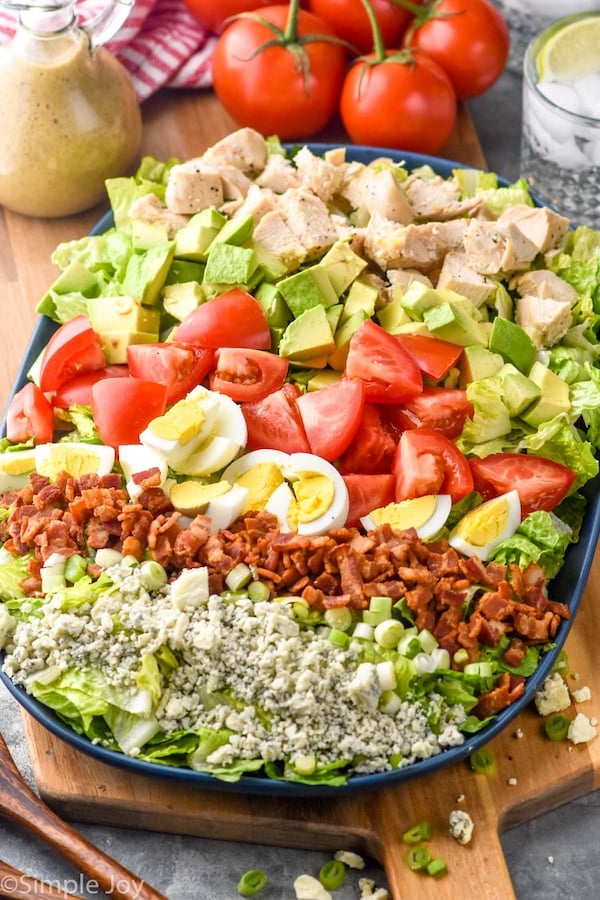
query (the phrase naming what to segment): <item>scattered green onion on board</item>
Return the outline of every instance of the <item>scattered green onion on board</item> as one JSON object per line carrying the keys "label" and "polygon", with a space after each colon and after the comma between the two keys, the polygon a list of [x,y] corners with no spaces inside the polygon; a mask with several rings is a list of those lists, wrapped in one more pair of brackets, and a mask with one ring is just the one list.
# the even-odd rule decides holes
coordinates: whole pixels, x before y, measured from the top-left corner
{"label": "scattered green onion on board", "polygon": [[421,844],[410,847],[407,854],[407,861],[409,868],[413,871],[420,871],[426,869],[432,858],[430,852],[427,847]]}
{"label": "scattered green onion on board", "polygon": [[251,897],[259,893],[266,885],[268,881],[267,875],[260,870],[249,870],[241,877],[238,883],[237,888],[239,894],[244,897]]}
{"label": "scattered green onion on board", "polygon": [[552,741],[557,742],[566,740],[571,721],[565,714],[558,713],[550,716],[544,721],[544,730],[547,738]]}
{"label": "scattered green onion on board", "polygon": [[478,774],[489,775],[494,773],[496,766],[495,756],[487,748],[482,748],[473,752],[469,758],[469,763],[472,771]]}
{"label": "scattered green onion on board", "polygon": [[402,839],[406,844],[417,844],[424,840],[428,840],[431,836],[431,824],[425,820],[416,824],[403,833]]}
{"label": "scattered green onion on board", "polygon": [[333,891],[339,889],[344,882],[346,873],[346,866],[339,860],[334,859],[329,861],[322,866],[319,873],[319,879],[321,883],[326,890]]}

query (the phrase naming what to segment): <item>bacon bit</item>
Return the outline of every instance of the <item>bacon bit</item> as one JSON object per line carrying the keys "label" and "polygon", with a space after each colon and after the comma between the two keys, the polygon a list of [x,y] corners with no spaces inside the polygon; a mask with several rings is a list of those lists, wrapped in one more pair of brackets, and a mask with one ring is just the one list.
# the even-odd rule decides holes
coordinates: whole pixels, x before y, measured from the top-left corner
{"label": "bacon bit", "polygon": [[480,697],[476,706],[473,711],[479,718],[483,719],[489,716],[494,715],[513,703],[524,693],[525,685],[525,677],[503,673],[500,677],[498,684],[493,690],[485,694]]}

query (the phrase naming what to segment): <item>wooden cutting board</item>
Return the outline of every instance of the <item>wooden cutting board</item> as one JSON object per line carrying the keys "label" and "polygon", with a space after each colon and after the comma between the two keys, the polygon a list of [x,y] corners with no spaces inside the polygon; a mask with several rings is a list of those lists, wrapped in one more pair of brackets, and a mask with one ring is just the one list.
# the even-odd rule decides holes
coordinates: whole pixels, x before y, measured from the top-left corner
{"label": "wooden cutting board", "polygon": [[[71,820],[303,848],[326,849],[353,848],[374,857],[385,867],[393,898],[459,897],[463,900],[510,900],[514,893],[499,841],[499,832],[596,788],[600,758],[600,739],[588,745],[551,744],[543,737],[540,717],[529,708],[491,746],[498,763],[493,776],[475,776],[464,762],[426,779],[419,779],[379,792],[329,799],[285,800],[197,790],[162,779],[146,778],[98,762],[57,739],[25,714],[25,727],[35,778],[42,797],[60,814]],[[0,315],[15,324],[13,338],[0,358],[0,398],[4,406],[35,320],[35,303],[58,273],[49,260],[56,243],[85,234],[100,216],[102,208],[71,219],[41,221],[0,212]],[[210,92],[162,92],[144,104],[144,151],[160,158],[194,156],[235,127]],[[592,666],[595,653],[594,636],[600,631],[600,563],[596,561],[582,605],[567,644],[573,670],[580,676],[571,686],[589,684],[593,698],[600,696],[600,671]],[[426,817],[433,825],[432,851],[446,860],[450,869],[443,883],[414,874],[406,867],[401,834],[411,825]],[[440,155],[471,165],[485,166],[482,151],[466,110],[461,107],[455,131]],[[474,839],[464,848],[448,835],[448,815],[455,807],[468,811],[475,823]],[[335,122],[321,140],[345,140]],[[582,709],[592,715],[594,699]]]}

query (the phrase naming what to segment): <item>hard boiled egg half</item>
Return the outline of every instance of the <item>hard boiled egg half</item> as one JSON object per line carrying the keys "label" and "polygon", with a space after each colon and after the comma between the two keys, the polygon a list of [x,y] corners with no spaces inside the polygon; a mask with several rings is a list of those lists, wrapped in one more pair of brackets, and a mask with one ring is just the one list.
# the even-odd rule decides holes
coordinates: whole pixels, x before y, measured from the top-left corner
{"label": "hard boiled egg half", "polygon": [[385,523],[398,530],[405,530],[414,528],[421,539],[426,539],[437,534],[444,525],[450,513],[452,502],[450,495],[427,495],[421,497],[388,504],[372,511],[367,515],[361,518],[361,523],[366,530],[370,531]]}
{"label": "hard boiled egg half", "polygon": [[499,544],[513,535],[521,521],[521,505],[517,490],[513,490],[483,503],[471,510],[462,517],[450,533],[448,540],[455,549],[468,556],[476,556],[484,562]]}
{"label": "hard boiled egg half", "polygon": [[252,510],[265,510],[276,516],[281,531],[296,531],[301,535],[312,536],[323,534],[329,530],[341,527],[346,523],[349,507],[348,491],[342,477],[335,467],[320,457],[309,453],[299,453],[287,454],[281,451],[263,449],[254,451],[237,458],[222,474],[222,478],[232,484],[246,489],[247,495],[242,513]]}

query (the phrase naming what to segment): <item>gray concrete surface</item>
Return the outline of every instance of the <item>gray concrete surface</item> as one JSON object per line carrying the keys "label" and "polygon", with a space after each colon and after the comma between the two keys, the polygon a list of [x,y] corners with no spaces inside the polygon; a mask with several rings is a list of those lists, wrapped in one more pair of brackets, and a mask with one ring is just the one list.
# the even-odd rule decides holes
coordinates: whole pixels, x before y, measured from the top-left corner
{"label": "gray concrete surface", "polygon": [[[295,877],[303,872],[316,874],[329,854],[160,834],[150,832],[74,824],[84,835],[173,900],[236,900],[236,878],[247,869],[259,867],[270,873],[271,887],[260,896],[267,900],[291,900],[294,895],[292,884]],[[598,858],[598,831],[600,827],[600,792],[595,792],[504,833],[503,846],[518,900],[591,900],[600,894],[600,862]],[[507,72],[489,92],[469,104],[490,169],[511,179],[518,177],[519,161],[520,86],[518,77]],[[0,859],[89,900],[103,895],[96,890],[86,891],[80,875],[48,849],[13,826],[0,820]],[[5,736],[19,768],[31,781],[31,773],[17,705],[0,686],[0,730]],[[335,894],[336,900],[350,900],[359,896],[356,876],[346,887]],[[385,885],[385,875],[374,862],[366,872],[379,884]],[[442,900],[461,900],[447,897],[441,881],[439,895]],[[466,884],[463,898],[472,899]]]}

